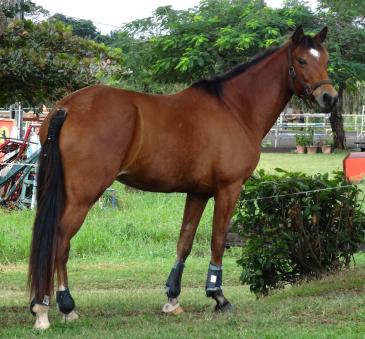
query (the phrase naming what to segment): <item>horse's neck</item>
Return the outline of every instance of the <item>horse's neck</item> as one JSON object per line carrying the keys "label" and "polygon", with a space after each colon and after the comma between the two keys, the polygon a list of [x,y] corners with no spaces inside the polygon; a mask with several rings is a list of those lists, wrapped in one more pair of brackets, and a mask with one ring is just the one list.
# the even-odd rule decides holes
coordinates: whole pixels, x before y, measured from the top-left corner
{"label": "horse's neck", "polygon": [[288,83],[288,76],[287,45],[284,45],[270,56],[246,71],[228,81],[225,85],[225,94],[226,102],[246,126],[252,130],[259,132],[260,137],[263,138],[273,125],[284,108],[292,96]]}

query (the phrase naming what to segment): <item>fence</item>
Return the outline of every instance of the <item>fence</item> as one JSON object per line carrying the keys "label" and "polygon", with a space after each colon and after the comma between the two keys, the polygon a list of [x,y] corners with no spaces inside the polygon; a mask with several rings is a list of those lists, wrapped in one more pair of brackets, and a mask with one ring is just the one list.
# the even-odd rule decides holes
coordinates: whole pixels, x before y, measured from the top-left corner
{"label": "fence", "polygon": [[[274,148],[278,147],[278,141],[283,138],[291,138],[305,130],[313,129],[315,137],[328,137],[332,130],[330,123],[330,114],[318,113],[287,114],[286,114],[282,113],[268,134],[274,138]],[[365,137],[365,107],[364,105],[361,114],[343,114],[344,128],[346,133],[352,133],[357,142],[360,139]]]}

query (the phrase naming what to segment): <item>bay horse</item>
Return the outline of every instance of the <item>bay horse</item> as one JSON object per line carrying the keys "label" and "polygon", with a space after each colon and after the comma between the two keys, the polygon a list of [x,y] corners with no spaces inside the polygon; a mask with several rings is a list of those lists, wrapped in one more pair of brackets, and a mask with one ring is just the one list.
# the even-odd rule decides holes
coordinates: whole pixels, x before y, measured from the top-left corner
{"label": "bay horse", "polygon": [[29,285],[32,300],[30,310],[36,316],[35,329],[49,328],[48,312],[53,288],[54,271],[57,271],[58,290],[56,296],[58,307],[67,320],[77,319],[74,300],[70,293],[66,268],[70,247],[70,239],[77,233],[90,209],[103,192],[116,180],[139,189],[154,192],[182,192],[187,194],[185,207],[177,249],[177,257],[166,283],[167,304],[163,308],[164,313],[182,313],[178,300],[185,261],[190,253],[197,227],[208,200],[213,197],[215,201],[211,243],[211,255],[206,284],[206,295],[216,301],[215,311],[225,311],[233,308],[222,292],[222,261],[229,222],[243,183],[249,178],[259,161],[261,141],[272,126],[293,94],[317,104],[325,112],[330,112],[337,100],[337,93],[327,75],[328,53],[322,44],[327,34],[326,27],[313,37],[306,35],[300,25],[283,45],[267,51],[250,62],[240,65],[226,74],[209,80],[203,80],[174,95],[150,95],[98,85],[85,88],[71,94],[59,101],[43,123],[40,133],[42,145],[39,166],[37,208],[33,231],[29,269]]}

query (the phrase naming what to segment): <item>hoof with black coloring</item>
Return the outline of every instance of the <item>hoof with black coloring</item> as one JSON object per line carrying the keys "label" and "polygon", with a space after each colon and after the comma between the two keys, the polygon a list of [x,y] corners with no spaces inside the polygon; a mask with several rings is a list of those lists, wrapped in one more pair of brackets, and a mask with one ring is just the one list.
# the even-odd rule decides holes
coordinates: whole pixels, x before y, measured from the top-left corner
{"label": "hoof with black coloring", "polygon": [[30,307],[30,311],[33,316],[36,316],[36,314],[33,309],[33,308],[36,304],[35,298],[34,297],[31,301]]}
{"label": "hoof with black coloring", "polygon": [[232,312],[234,309],[233,305],[229,302],[227,300],[227,302],[221,305],[222,304],[217,304],[214,309],[214,311],[218,313],[223,312],[221,313],[228,312]]}

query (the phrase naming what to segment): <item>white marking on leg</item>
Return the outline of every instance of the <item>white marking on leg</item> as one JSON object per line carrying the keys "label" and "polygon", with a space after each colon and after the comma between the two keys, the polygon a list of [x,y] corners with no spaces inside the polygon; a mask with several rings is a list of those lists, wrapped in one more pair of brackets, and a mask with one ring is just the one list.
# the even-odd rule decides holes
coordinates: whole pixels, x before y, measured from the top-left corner
{"label": "white marking on leg", "polygon": [[119,171],[118,176],[125,174],[126,174],[129,172],[124,170],[120,172]]}
{"label": "white marking on leg", "polygon": [[66,288],[62,283],[59,287],[59,291],[65,291],[66,289]]}
{"label": "white marking on leg", "polygon": [[309,52],[311,52],[309,53],[317,59],[321,58],[320,57],[320,53],[316,50],[317,49],[311,48]]}
{"label": "white marking on leg", "polygon": [[189,223],[188,223],[183,227],[185,231],[188,231],[190,229],[191,225],[190,221]]}
{"label": "white marking on leg", "polygon": [[36,313],[36,321],[34,327],[34,329],[40,330],[44,330],[49,328],[50,327],[50,323],[48,317],[48,312],[49,308],[50,307],[39,304],[37,304],[33,307],[32,311]]}

